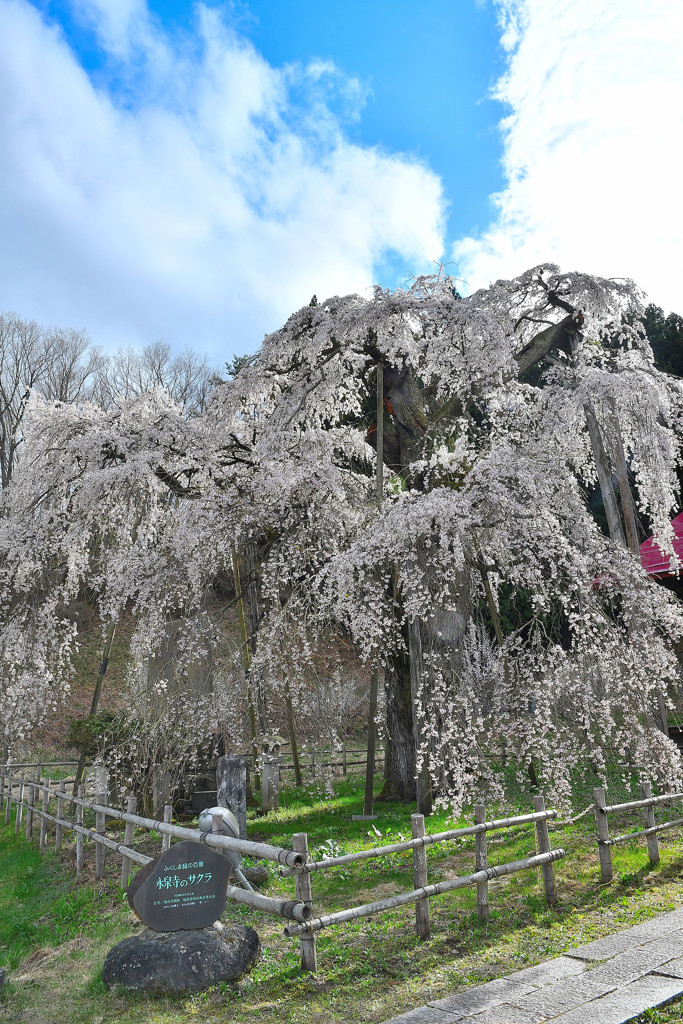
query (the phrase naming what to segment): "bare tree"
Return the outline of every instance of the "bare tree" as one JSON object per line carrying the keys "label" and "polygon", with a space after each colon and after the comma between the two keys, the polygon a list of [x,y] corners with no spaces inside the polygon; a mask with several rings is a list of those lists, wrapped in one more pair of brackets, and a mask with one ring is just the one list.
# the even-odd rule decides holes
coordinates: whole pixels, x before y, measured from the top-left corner
{"label": "bare tree", "polygon": [[73,329],[58,329],[54,328],[45,333],[45,341],[52,356],[47,362],[43,379],[40,384],[40,391],[46,399],[69,403],[90,400],[94,397],[94,382],[105,358],[99,349],[92,345],[86,332]]}
{"label": "bare tree", "polygon": [[97,377],[96,398],[105,409],[145,393],[162,388],[183,407],[187,415],[199,415],[204,409],[207,397],[216,375],[216,368],[210,365],[207,357],[188,348],[173,357],[170,345],[160,340],[146,346],[140,351],[127,347],[119,349],[101,364]]}
{"label": "bare tree", "polygon": [[31,393],[38,390],[46,400],[73,403],[91,398],[94,374],[102,362],[102,354],[91,345],[86,332],[73,329],[46,329],[32,320],[24,320],[14,312],[0,313],[0,485],[4,489],[11,479],[20,446],[23,440],[22,423]]}

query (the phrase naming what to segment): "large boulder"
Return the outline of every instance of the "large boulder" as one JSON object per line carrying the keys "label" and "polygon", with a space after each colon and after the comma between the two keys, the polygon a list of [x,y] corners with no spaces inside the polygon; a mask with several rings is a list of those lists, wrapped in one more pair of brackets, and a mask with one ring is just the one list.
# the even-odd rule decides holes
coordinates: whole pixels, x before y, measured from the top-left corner
{"label": "large boulder", "polygon": [[257,960],[260,950],[260,942],[257,934],[253,929],[236,924],[220,928],[212,927],[203,929],[162,932],[146,929],[138,935],[125,939],[110,950],[106,957],[103,972],[103,983],[109,988],[119,985],[132,992],[143,992],[153,995],[191,993],[201,991],[222,981],[233,982],[249,971]]}

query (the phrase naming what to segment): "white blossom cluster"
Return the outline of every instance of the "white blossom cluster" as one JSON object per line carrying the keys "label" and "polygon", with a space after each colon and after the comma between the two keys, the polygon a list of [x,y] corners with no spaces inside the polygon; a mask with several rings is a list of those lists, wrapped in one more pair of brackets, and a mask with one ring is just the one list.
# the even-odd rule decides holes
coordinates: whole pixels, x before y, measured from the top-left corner
{"label": "white blossom cluster", "polygon": [[[169,619],[182,621],[181,662],[203,657],[212,641],[200,624],[210,583],[250,544],[259,554],[259,625],[252,669],[272,688],[290,680],[300,710],[321,700],[297,687],[297,673],[340,639],[350,640],[363,659],[383,665],[388,697],[399,658],[408,656],[407,629],[417,621],[423,637],[414,710],[422,725],[418,764],[428,765],[437,799],[457,807],[474,795],[501,795],[501,776],[492,769],[492,753],[501,749],[521,773],[532,759],[549,795],[567,801],[574,773],[587,763],[603,775],[609,759],[634,766],[663,783],[680,777],[678,756],[653,719],[658,692],[673,700],[679,671],[671,646],[683,633],[683,620],[677,599],[646,576],[634,555],[601,532],[588,506],[587,490],[597,484],[595,456],[586,426],[586,405],[594,410],[607,450],[621,442],[636,484],[638,510],[673,559],[670,518],[678,508],[676,473],[683,433],[683,394],[679,383],[656,370],[640,325],[641,299],[631,282],[607,281],[545,265],[462,300],[444,274],[418,279],[408,290],[332,299],[296,312],[234,379],[214,390],[205,413],[190,420],[160,391],[110,409],[33,402],[27,424],[24,460],[2,498],[0,525],[0,721],[6,748],[46,717],[68,686],[70,655],[77,640],[63,610],[86,589],[96,603],[104,626],[128,608],[137,619],[130,683],[144,681],[146,660],[161,648]],[[409,439],[407,464],[386,468],[383,503],[375,500],[375,384],[378,364],[410,377],[419,395],[420,418],[396,395],[384,413],[386,429]],[[215,728],[220,713],[210,698],[194,703],[195,739]],[[166,717],[179,714],[172,700]]]}

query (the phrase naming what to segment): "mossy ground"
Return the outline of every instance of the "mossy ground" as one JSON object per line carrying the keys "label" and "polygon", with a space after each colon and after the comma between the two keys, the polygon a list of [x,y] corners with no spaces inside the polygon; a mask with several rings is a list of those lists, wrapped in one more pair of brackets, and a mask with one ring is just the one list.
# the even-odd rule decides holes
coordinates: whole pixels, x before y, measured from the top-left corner
{"label": "mossy ground", "polygon": [[[253,972],[236,987],[223,985],[186,1000],[147,999],[106,992],[100,978],[106,950],[139,927],[118,884],[120,861],[108,852],[106,878],[96,883],[92,874],[93,844],[86,844],[86,872],[76,881],[72,845],[56,856],[51,844],[43,856],[10,826],[0,826],[0,963],[9,966],[10,981],[0,1002],[0,1021],[30,1024],[142,1024],[186,1024],[196,1021],[229,1023],[256,1021],[306,1024],[378,1022],[427,1001],[559,955],[570,946],[596,938],[683,904],[683,841],[677,828],[660,835],[661,865],[651,869],[643,840],[614,848],[615,880],[607,886],[601,884],[592,816],[550,833],[553,846],[564,846],[569,856],[556,865],[558,906],[545,905],[540,871],[532,870],[499,879],[490,885],[491,920],[486,928],[477,924],[474,889],[457,891],[431,900],[432,938],[422,943],[414,935],[412,907],[324,930],[318,937],[318,973],[315,978],[300,971],[297,940],[285,939],[281,921],[230,903],[223,919],[253,925],[261,937],[263,955]],[[362,781],[339,780],[333,799],[301,790],[286,790],[280,812],[250,820],[250,836],[289,846],[292,832],[306,831],[314,854],[333,853],[393,842],[410,835],[410,805],[378,804],[375,823],[351,821],[362,802]],[[313,875],[314,903],[320,911],[332,911],[412,888],[411,856],[392,855]],[[472,839],[440,845],[428,850],[430,882],[471,872],[475,861]],[[534,852],[534,834],[529,827],[489,837],[490,864],[523,858]],[[280,877],[273,868],[265,892],[292,895],[294,880]],[[647,1019],[665,1022],[683,1019],[680,1008],[670,1007]],[[504,812],[530,811],[531,795],[520,793],[517,806],[506,806]],[[428,831],[439,831],[451,824],[442,813],[428,820]],[[589,785],[577,796],[577,810],[589,803]],[[633,819],[618,824],[621,832],[642,826]],[[148,850],[159,844],[159,836],[146,839]],[[624,797],[614,786],[610,799]],[[462,820],[473,821],[469,810]]]}

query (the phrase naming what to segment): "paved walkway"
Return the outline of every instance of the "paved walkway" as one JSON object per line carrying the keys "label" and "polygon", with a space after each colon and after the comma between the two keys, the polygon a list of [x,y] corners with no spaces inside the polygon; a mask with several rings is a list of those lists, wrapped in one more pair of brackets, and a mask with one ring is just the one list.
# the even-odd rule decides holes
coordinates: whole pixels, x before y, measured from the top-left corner
{"label": "paved walkway", "polygon": [[556,1024],[623,1024],[649,1008],[658,1006],[683,994],[683,908],[656,917],[626,930],[569,950],[563,956],[426,1005],[393,1018],[384,1024],[541,1024],[549,1020]]}

